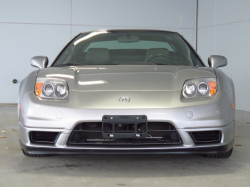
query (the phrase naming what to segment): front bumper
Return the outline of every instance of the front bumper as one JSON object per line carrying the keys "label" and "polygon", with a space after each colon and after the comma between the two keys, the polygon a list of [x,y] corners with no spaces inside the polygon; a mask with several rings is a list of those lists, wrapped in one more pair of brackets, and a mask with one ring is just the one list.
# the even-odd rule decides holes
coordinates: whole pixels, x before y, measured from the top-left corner
{"label": "front bumper", "polygon": [[[29,140],[25,140],[28,142],[23,142],[20,138],[20,144],[23,150],[31,154],[105,154],[166,154],[219,154],[224,153],[230,150],[233,146],[234,128],[235,125],[233,121],[231,124],[224,127],[213,128],[189,129],[177,129],[178,132],[183,142],[183,145],[159,146],[119,146],[68,146],[67,141],[69,137],[71,130],[67,133],[63,132],[62,131],[55,145],[50,145],[32,144]],[[211,130],[220,130],[222,134],[221,143],[202,144],[196,145],[188,132],[201,131],[208,131]],[[28,129],[20,125],[20,132],[26,134],[25,138],[28,138],[27,133],[35,129]],[[47,129],[44,131],[58,131],[58,129]]]}
{"label": "front bumper", "polygon": [[[22,149],[30,154],[69,154],[106,153],[110,154],[115,153],[128,154],[150,153],[167,154],[176,153],[213,154],[225,153],[233,147],[234,131],[235,124],[234,121],[234,110],[231,109],[231,104],[226,94],[220,93],[221,97],[220,98],[206,104],[200,102],[192,106],[188,106],[188,103],[184,103],[183,107],[169,108],[122,108],[112,109],[106,108],[104,109],[72,107],[66,103],[57,103],[52,106],[50,103],[38,100],[34,95],[34,93],[30,93],[26,95],[24,102],[28,106],[22,105],[22,110],[19,114],[19,138]],[[133,146],[129,147],[119,146],[68,146],[67,143],[70,135],[75,126],[81,122],[101,122],[103,115],[146,115],[149,122],[169,122],[175,127],[179,134],[182,141],[182,145],[160,146]],[[196,145],[189,133],[195,131],[221,131],[221,139],[220,143],[202,144]],[[40,131],[59,132],[60,134],[55,144],[51,145],[44,145],[31,143],[29,137],[30,131]]]}

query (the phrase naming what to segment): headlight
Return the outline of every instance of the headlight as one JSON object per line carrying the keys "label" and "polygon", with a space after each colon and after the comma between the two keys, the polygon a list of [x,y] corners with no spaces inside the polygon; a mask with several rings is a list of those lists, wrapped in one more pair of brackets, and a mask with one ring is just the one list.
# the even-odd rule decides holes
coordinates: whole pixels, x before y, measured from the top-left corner
{"label": "headlight", "polygon": [[36,95],[42,98],[60,99],[65,99],[68,95],[68,86],[66,81],[62,79],[52,78],[47,78],[41,77],[43,78],[37,78],[36,82],[35,91]]}
{"label": "headlight", "polygon": [[215,95],[216,91],[217,91],[217,87],[216,78],[200,78],[198,79],[193,79],[187,80],[184,84],[182,92],[182,95],[186,98],[204,97],[210,97],[214,95]]}

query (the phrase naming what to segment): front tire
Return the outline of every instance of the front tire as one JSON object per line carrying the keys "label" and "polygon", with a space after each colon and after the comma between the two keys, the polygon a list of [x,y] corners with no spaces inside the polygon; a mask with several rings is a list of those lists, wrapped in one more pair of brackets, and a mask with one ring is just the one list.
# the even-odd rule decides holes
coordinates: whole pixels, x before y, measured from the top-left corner
{"label": "front tire", "polygon": [[46,157],[50,155],[42,154],[30,154],[26,152],[22,149],[23,154],[28,157]]}
{"label": "front tire", "polygon": [[229,158],[231,156],[233,149],[232,147],[232,149],[225,153],[219,154],[206,154],[205,157],[210,158]]}

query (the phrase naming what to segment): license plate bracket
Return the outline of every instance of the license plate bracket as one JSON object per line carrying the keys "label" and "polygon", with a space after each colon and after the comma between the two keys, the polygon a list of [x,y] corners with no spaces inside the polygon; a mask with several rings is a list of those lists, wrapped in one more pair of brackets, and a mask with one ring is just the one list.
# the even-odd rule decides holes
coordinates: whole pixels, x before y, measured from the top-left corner
{"label": "license plate bracket", "polygon": [[148,124],[147,123],[147,116],[145,115],[104,115],[102,119],[102,136],[105,138],[145,138],[147,135]]}

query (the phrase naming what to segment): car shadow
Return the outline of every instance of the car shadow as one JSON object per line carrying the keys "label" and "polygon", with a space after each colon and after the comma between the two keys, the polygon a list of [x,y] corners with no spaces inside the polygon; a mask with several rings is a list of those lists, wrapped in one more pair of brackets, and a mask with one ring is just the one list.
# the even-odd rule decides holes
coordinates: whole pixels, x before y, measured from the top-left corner
{"label": "car shadow", "polygon": [[183,176],[206,175],[213,175],[233,173],[242,168],[245,163],[249,163],[250,157],[243,157],[239,162],[237,161],[241,155],[236,150],[229,159],[216,159],[206,158],[199,155],[126,155],[56,155],[48,157],[32,158],[24,157],[23,161],[34,161],[31,159],[36,159],[36,165],[31,168],[23,168],[21,172],[45,172],[48,174],[55,175],[60,174],[62,170],[68,173],[74,173],[74,176],[80,176],[101,178],[106,177],[125,177],[129,178],[144,177],[178,177]]}

